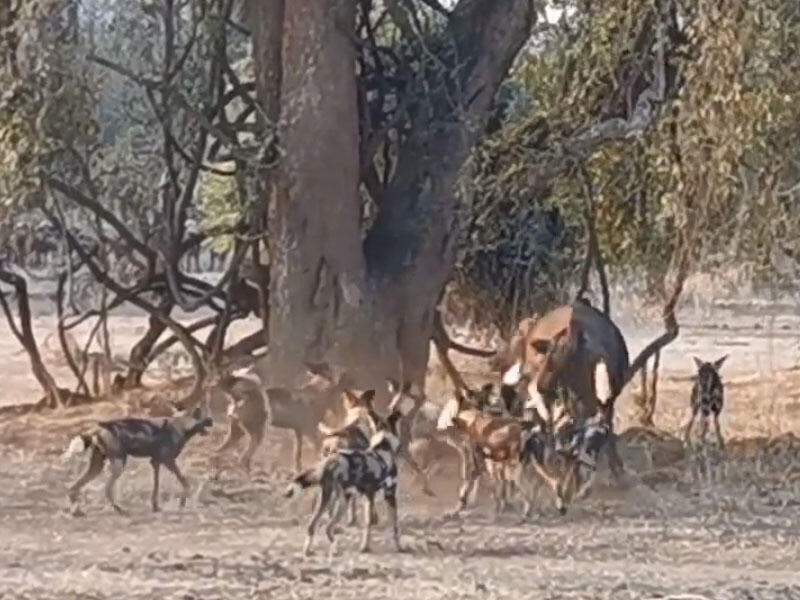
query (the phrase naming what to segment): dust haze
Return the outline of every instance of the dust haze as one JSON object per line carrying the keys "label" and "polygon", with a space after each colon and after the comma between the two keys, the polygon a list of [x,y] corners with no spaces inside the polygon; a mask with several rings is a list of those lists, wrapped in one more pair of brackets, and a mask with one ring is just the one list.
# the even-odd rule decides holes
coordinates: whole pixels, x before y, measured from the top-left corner
{"label": "dust haze", "polygon": [[[0,425],[0,531],[0,587],[4,597],[40,599],[90,598],[419,598],[660,598],[727,599],[800,597],[800,440],[791,433],[800,425],[798,352],[800,318],[785,306],[755,302],[718,303],[702,314],[689,305],[681,309],[681,337],[664,352],[656,422],[663,434],[629,427],[635,380],[617,403],[622,455],[630,475],[622,488],[612,486],[604,465],[596,493],[558,517],[549,496],[541,491],[532,520],[523,523],[514,511],[495,517],[484,485],[476,505],[458,521],[443,516],[455,504],[458,482],[455,456],[432,474],[433,498],[424,497],[401,465],[400,507],[402,539],[410,552],[394,554],[384,518],[375,531],[372,555],[357,554],[359,529],[349,527],[341,537],[338,556],[329,561],[323,539],[310,559],[299,558],[312,494],[287,502],[280,495],[291,475],[291,435],[272,429],[249,477],[236,468],[233,455],[217,480],[210,479],[209,458],[225,433],[224,414],[216,415],[212,435],[192,441],[180,460],[195,490],[186,510],[177,506],[178,485],[166,475],[162,480],[162,514],[149,512],[151,470],[146,461],[132,460],[120,482],[117,496],[130,515],[117,516],[104,501],[102,476],[86,488],[83,501],[88,517],[78,519],[66,515],[66,487],[84,466],[80,458],[66,463],[59,458],[70,438],[96,419],[125,414],[122,403],[106,402],[48,413],[4,417]],[[687,417],[692,355],[711,360],[725,353],[732,354],[722,371],[727,387],[722,429],[728,443],[727,453],[687,458],[675,439]],[[42,394],[4,323],[0,327],[0,354],[3,366],[3,405],[34,401]],[[143,316],[128,310],[110,319],[115,350],[125,351],[141,333]],[[616,314],[633,354],[659,331]],[[428,382],[429,397],[438,402],[448,394],[440,367],[432,362]],[[478,358],[457,363],[471,383],[489,379],[486,366]],[[53,315],[37,314],[34,324],[38,337],[52,330]],[[234,323],[230,339],[245,335],[258,324],[246,321]],[[67,367],[50,365],[56,378],[69,381]],[[313,448],[305,448],[304,464],[313,460]]]}

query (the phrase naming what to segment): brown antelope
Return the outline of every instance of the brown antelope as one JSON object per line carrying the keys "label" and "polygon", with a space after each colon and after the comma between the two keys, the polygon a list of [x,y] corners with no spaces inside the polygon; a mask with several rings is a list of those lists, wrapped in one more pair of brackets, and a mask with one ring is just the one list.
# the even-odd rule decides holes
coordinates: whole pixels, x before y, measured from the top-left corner
{"label": "brown antelope", "polygon": [[[545,420],[549,420],[551,407],[558,386],[565,388],[576,397],[577,418],[585,418],[594,415],[600,407],[606,414],[607,422],[613,427],[614,401],[625,383],[629,364],[627,346],[619,330],[611,320],[585,302],[578,301],[571,305],[556,308],[538,319],[524,319],[520,324],[506,351],[499,353],[495,364],[501,371],[504,384],[513,386],[519,383],[523,375],[530,375],[530,383],[528,387],[529,405],[534,407]],[[610,466],[613,474],[618,478],[623,472],[612,429],[609,448]]]}

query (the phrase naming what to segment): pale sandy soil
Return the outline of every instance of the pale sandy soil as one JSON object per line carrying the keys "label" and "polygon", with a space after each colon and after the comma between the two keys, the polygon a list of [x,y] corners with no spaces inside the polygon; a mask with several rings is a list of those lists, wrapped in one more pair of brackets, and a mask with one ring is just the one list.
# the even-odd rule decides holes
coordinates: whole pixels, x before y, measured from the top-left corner
{"label": "pale sandy soil", "polygon": [[[487,497],[459,521],[446,521],[442,515],[455,502],[455,464],[444,465],[434,482],[436,498],[424,498],[405,477],[401,498],[402,531],[409,553],[393,554],[382,519],[374,538],[374,554],[357,555],[358,531],[348,530],[340,542],[340,555],[329,562],[324,535],[319,538],[315,557],[299,558],[310,497],[286,503],[279,495],[289,477],[289,436],[271,432],[267,447],[256,456],[257,472],[249,478],[235,469],[226,470],[218,481],[209,481],[208,455],[224,434],[222,423],[206,438],[192,442],[180,460],[199,492],[184,511],[177,509],[175,482],[163,476],[164,511],[154,517],[148,510],[151,477],[148,463],[132,461],[121,481],[118,495],[131,516],[116,516],[105,503],[102,492],[104,477],[87,487],[83,498],[89,517],[77,520],[64,514],[66,485],[84,467],[80,459],[68,464],[58,458],[70,437],[95,418],[122,413],[122,406],[109,403],[48,414],[0,419],[0,598],[60,599],[75,598],[313,598],[317,599],[442,598],[579,598],[800,599],[800,444],[791,438],[769,448],[765,437],[800,429],[800,371],[789,370],[799,358],[800,321],[792,315],[779,315],[768,338],[769,318],[761,312],[690,323],[662,359],[665,375],[656,422],[674,434],[685,420],[692,352],[706,358],[732,353],[723,371],[729,384],[723,431],[732,442],[726,457],[712,459],[713,480],[698,478],[689,459],[666,469],[645,466],[640,448],[626,447],[625,458],[632,475],[623,489],[601,484],[597,494],[560,518],[545,494],[534,517],[525,524],[512,512],[495,520]],[[0,326],[1,404],[35,400],[40,393],[4,322]],[[141,316],[129,315],[113,318],[114,349],[125,352],[145,324]],[[622,322],[633,354],[658,330],[637,330]],[[618,403],[622,430],[632,409],[629,397]],[[42,335],[52,329],[53,317],[38,317],[34,326]],[[462,364],[475,380],[481,376],[477,363]],[[63,367],[53,372],[71,386]],[[245,333],[251,325],[242,324],[233,335]],[[654,450],[656,467],[661,460],[658,448]]]}

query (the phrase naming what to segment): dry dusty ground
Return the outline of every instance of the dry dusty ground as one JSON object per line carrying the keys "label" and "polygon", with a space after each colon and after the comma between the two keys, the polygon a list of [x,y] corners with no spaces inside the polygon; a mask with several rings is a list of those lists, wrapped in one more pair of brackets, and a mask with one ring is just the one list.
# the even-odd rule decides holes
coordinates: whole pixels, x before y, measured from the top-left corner
{"label": "dry dusty ground", "polygon": [[[258,472],[249,478],[232,468],[217,481],[209,481],[208,453],[223,437],[222,425],[208,437],[191,442],[181,461],[199,492],[182,512],[177,507],[174,483],[167,474],[163,479],[163,513],[149,514],[150,466],[144,461],[130,463],[117,491],[130,516],[116,516],[103,501],[102,479],[85,488],[86,519],[65,516],[65,487],[83,466],[82,461],[63,463],[59,457],[70,437],[93,419],[123,412],[123,407],[110,403],[42,415],[3,417],[0,423],[0,598],[318,598],[415,598],[419,600],[438,598],[736,598],[800,598],[800,453],[800,443],[794,437],[770,438],[800,428],[800,372],[789,369],[796,359],[797,320],[786,316],[777,323],[771,352],[763,318],[746,315],[721,319],[728,327],[690,326],[663,358],[665,373],[657,422],[666,430],[675,433],[685,416],[691,352],[712,358],[729,351],[733,354],[724,372],[730,382],[723,429],[731,440],[726,456],[669,462],[665,448],[654,447],[650,465],[642,448],[628,443],[624,456],[632,474],[624,488],[602,485],[596,495],[560,518],[544,494],[534,518],[523,524],[513,512],[495,519],[486,498],[459,521],[446,521],[442,515],[455,501],[454,464],[445,465],[434,483],[436,498],[424,498],[408,479],[401,493],[401,526],[407,554],[392,553],[383,519],[374,536],[373,555],[356,554],[357,532],[349,529],[342,537],[339,556],[330,562],[324,535],[319,538],[315,557],[299,558],[310,498],[285,503],[279,495],[288,478],[289,436],[271,433],[268,448],[257,455]],[[34,400],[39,394],[7,330],[0,328],[3,403]],[[125,349],[142,325],[141,317],[123,316],[114,319],[114,343]],[[634,353],[649,335],[625,328]],[[619,403],[623,430],[631,402],[625,397]],[[36,322],[37,331],[48,330],[52,317],[41,317]],[[701,476],[703,465],[710,466],[710,477]],[[463,364],[476,377],[476,365]]]}

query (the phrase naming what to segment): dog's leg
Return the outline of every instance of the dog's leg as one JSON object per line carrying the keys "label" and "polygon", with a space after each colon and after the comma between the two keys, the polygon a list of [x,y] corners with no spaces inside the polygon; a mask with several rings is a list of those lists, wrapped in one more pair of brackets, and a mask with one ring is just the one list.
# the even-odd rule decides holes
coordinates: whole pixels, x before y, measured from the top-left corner
{"label": "dog's leg", "polygon": [[69,488],[68,495],[70,502],[70,510],[73,515],[78,516],[83,515],[78,505],[78,498],[80,490],[88,483],[101,474],[105,461],[105,457],[94,447],[92,447],[89,463],[83,473]]}
{"label": "dog's leg", "polygon": [[374,513],[374,494],[365,494],[364,499],[364,521],[363,534],[360,548],[360,552],[365,553],[370,552],[370,544],[372,520]]}
{"label": "dog's leg", "polygon": [[528,487],[524,481],[525,468],[523,464],[517,463],[512,476],[515,487],[518,491],[523,501],[522,516],[524,520],[529,518],[533,507],[533,500],[532,487]]}
{"label": "dog's leg", "polygon": [[222,470],[222,455],[236,445],[243,436],[245,432],[239,420],[229,419],[228,423],[229,425],[228,432],[223,442],[214,450],[213,463],[214,472],[212,474],[212,479],[218,479]]}
{"label": "dog's leg", "polygon": [[701,420],[700,441],[701,445],[705,444],[706,437],[708,429],[708,416],[704,414],[701,416]]}
{"label": "dog's leg", "polygon": [[295,437],[293,453],[293,457],[295,472],[298,473],[301,471],[302,465],[302,453],[303,435],[301,429],[295,429],[294,432]]}
{"label": "dog's leg", "polygon": [[580,486],[579,475],[579,468],[580,464],[577,460],[573,459],[568,464],[566,472],[559,485],[559,493],[565,503],[571,503],[575,498],[575,490]]}
{"label": "dog's leg", "polygon": [[303,550],[303,556],[310,555],[314,536],[318,523],[324,512],[328,509],[332,499],[333,493],[332,484],[328,481],[323,481],[321,485],[320,501],[307,527],[307,534]]}
{"label": "dog's leg", "polygon": [[494,501],[495,519],[497,519],[503,510],[504,500],[503,502],[504,487],[502,475],[502,465],[492,462],[487,462],[487,473],[492,484],[492,496]]}
{"label": "dog's leg", "polygon": [[719,413],[714,413],[713,417],[715,432],[720,450],[724,449],[724,441],[722,436],[721,431],[719,420]]}
{"label": "dog's leg", "polygon": [[326,536],[330,544],[329,554],[332,556],[336,553],[336,541],[335,536],[338,529],[338,525],[344,513],[346,505],[350,504],[352,499],[352,495],[344,492],[343,490],[339,490],[333,515],[325,529]]}
{"label": "dog's leg", "polygon": [[354,495],[349,498],[347,502],[348,506],[348,515],[347,526],[354,526],[356,523],[356,499]]}
{"label": "dog's leg", "polygon": [[477,469],[472,469],[469,473],[467,478],[463,482],[460,488],[457,507],[446,516],[457,517],[466,507],[469,498],[473,488],[480,474]]}
{"label": "dog's leg", "polygon": [[417,478],[421,479],[423,493],[428,496],[436,496],[430,488],[430,484],[427,476],[424,470],[419,466],[411,455],[408,449],[408,444],[407,442],[402,445],[400,450],[398,453],[406,462],[411,468]]}
{"label": "dog's leg", "polygon": [[574,500],[580,500],[586,498],[589,494],[594,483],[597,475],[597,471],[592,469],[590,476],[586,479],[578,490],[574,497]]}
{"label": "dog's leg", "polygon": [[566,507],[561,494],[561,487],[558,480],[550,475],[545,469],[543,465],[534,460],[532,463],[532,467],[540,478],[549,486],[556,496],[556,507],[560,514],[564,514],[566,511]]}
{"label": "dog's leg", "polygon": [[151,496],[151,505],[153,513],[159,511],[158,501],[159,491],[159,479],[160,463],[156,460],[152,458],[151,463],[153,470],[153,488]]}
{"label": "dog's leg", "polygon": [[384,491],[384,496],[388,507],[389,517],[392,527],[392,533],[394,545],[397,552],[403,552],[404,550],[400,542],[396,493],[396,489],[388,489]]}
{"label": "dog's leg", "polygon": [[214,450],[214,455],[219,455],[227,451],[231,448],[241,439],[245,432],[241,424],[238,420],[230,419],[228,432],[225,439],[220,446]]}
{"label": "dog's leg", "polygon": [[684,432],[683,438],[684,440],[684,444],[688,447],[690,443],[690,437],[693,425],[696,418],[698,412],[697,408],[693,407],[691,415],[689,421],[686,426]]}
{"label": "dog's leg", "polygon": [[109,478],[105,487],[105,494],[107,499],[116,512],[120,514],[125,514],[125,511],[117,505],[115,498],[115,485],[124,470],[125,460],[118,458],[109,458],[110,470]]}
{"label": "dog's leg", "polygon": [[624,473],[624,467],[618,451],[617,442],[617,436],[612,430],[610,433],[610,438],[607,443],[608,447],[609,465],[611,473],[615,480],[619,483]]}
{"label": "dog's leg", "polygon": [[253,455],[262,442],[264,437],[264,431],[262,427],[253,431],[248,431],[249,441],[247,447],[240,458],[240,463],[246,472],[250,473],[250,463]]}
{"label": "dog's leg", "polygon": [[422,480],[422,493],[428,496],[435,496],[428,480],[428,476],[423,469],[419,466],[409,450],[408,446],[411,442],[411,433],[410,424],[405,424],[401,426],[403,429],[401,436],[402,441],[397,454],[403,458],[414,473],[415,477]]}
{"label": "dog's leg", "polygon": [[164,463],[164,465],[178,480],[182,487],[182,491],[179,502],[181,508],[185,507],[187,499],[189,495],[190,489],[189,483],[183,474],[182,474],[174,460]]}

